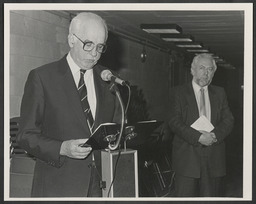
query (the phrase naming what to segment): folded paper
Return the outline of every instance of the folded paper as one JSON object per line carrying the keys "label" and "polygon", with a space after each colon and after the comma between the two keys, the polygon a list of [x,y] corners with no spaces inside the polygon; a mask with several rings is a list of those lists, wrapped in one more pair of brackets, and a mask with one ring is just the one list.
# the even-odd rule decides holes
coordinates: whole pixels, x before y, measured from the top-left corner
{"label": "folded paper", "polygon": [[201,116],[190,126],[196,130],[200,131],[201,130],[205,131],[210,132],[214,129],[214,127],[210,121],[203,115]]}

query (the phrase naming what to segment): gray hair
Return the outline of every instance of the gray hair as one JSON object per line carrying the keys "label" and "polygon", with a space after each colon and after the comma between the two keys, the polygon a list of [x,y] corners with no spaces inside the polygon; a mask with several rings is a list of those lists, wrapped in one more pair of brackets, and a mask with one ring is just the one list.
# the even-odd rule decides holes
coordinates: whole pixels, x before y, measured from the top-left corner
{"label": "gray hair", "polygon": [[69,27],[69,34],[73,34],[74,31],[78,31],[81,26],[81,25],[84,21],[85,20],[96,20],[102,23],[105,28],[106,36],[106,40],[108,37],[108,28],[106,23],[104,19],[102,19],[99,15],[89,12],[83,12],[81,13],[80,13],[72,19],[72,20]]}
{"label": "gray hair", "polygon": [[212,61],[215,72],[217,68],[217,67],[216,63],[214,59],[211,54],[205,53],[201,53],[203,54],[199,54],[195,56],[193,60],[191,65],[191,69],[195,69],[197,66],[199,60],[205,58],[206,58]]}

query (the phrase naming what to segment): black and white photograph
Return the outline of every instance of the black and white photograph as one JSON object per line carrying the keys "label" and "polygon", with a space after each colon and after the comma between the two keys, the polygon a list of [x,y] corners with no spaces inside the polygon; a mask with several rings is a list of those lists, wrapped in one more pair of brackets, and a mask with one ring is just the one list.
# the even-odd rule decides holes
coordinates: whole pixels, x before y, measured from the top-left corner
{"label": "black and white photograph", "polygon": [[253,193],[253,3],[212,3],[53,3],[4,3],[4,120],[3,201],[110,201],[186,201],[253,201]]}

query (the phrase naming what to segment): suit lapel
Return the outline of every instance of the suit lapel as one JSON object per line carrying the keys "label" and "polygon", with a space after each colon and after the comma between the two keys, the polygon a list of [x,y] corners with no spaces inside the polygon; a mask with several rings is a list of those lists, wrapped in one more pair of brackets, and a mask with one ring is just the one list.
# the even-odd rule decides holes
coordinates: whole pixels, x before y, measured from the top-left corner
{"label": "suit lapel", "polygon": [[81,123],[84,128],[88,131],[89,131],[89,129],[86,122],[86,118],[83,112],[81,104],[79,95],[77,91],[77,88],[75,83],[70,69],[66,60],[66,57],[64,57],[61,61],[59,69],[60,74],[62,75],[62,80],[59,82],[62,84],[63,90],[66,95],[67,100],[71,106],[67,108],[72,108],[78,119]]}
{"label": "suit lapel", "polygon": [[186,96],[187,102],[189,108],[189,112],[192,117],[193,117],[192,120],[193,121],[197,120],[199,117],[199,112],[196,99],[194,91],[192,86],[192,82],[188,84],[187,88],[187,92]]}
{"label": "suit lapel", "polygon": [[97,103],[96,108],[95,121],[93,130],[95,130],[101,122],[101,113],[103,112],[102,109],[105,99],[105,82],[101,79],[100,75],[100,71],[97,66],[93,68],[94,76],[94,80],[96,96]]}
{"label": "suit lapel", "polygon": [[[196,99],[192,85],[192,83],[187,86],[187,101],[190,105],[189,106],[189,110],[191,114],[192,115],[194,116],[194,120],[196,120],[199,116],[199,112],[197,104]],[[208,88],[209,97],[211,108],[211,120],[213,124],[215,120],[216,122],[217,114],[217,101],[218,99],[213,87],[210,85]]]}
{"label": "suit lapel", "polygon": [[213,124],[215,120],[216,122],[217,114],[217,96],[212,86],[209,86],[208,89],[210,103],[211,111],[211,120]]}

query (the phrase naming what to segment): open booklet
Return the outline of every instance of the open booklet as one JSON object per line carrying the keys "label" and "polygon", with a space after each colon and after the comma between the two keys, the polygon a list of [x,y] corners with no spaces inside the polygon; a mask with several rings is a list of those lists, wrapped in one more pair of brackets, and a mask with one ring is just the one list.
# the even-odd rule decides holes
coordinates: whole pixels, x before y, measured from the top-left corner
{"label": "open booklet", "polygon": [[214,127],[210,121],[203,115],[201,116],[190,126],[196,130],[200,131],[201,130],[205,131],[210,132],[214,129]]}
{"label": "open booklet", "polygon": [[[111,123],[103,123],[97,127],[90,137],[83,146],[85,147],[89,145],[94,150],[104,149],[108,147],[109,142],[108,140],[116,137],[117,139],[119,136],[121,124]],[[129,126],[134,126],[134,132],[137,133],[138,137],[140,137],[143,135],[148,135],[152,133],[162,122],[160,122],[155,120],[151,120],[149,121],[142,121],[138,122],[135,124],[125,124],[124,127],[125,128]]]}

